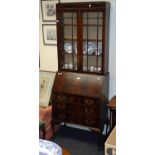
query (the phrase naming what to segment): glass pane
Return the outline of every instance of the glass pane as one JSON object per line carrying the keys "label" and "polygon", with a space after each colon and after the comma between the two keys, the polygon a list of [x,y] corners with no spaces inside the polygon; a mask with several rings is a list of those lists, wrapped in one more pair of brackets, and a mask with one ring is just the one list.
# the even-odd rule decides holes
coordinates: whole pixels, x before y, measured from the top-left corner
{"label": "glass pane", "polygon": [[77,52],[76,54],[77,50],[75,49],[76,47],[76,42],[75,41],[71,42],[73,41],[64,41],[64,54],[65,58],[63,68],[66,69],[77,69]]}
{"label": "glass pane", "polygon": [[93,42],[89,41],[90,42],[84,41],[83,44],[83,54],[94,55],[102,55],[102,42],[98,42],[98,44],[97,46],[97,42]]}
{"label": "glass pane", "polygon": [[64,19],[64,24],[73,25],[71,24],[76,25],[77,21],[78,20],[74,19],[70,18],[71,19],[68,18],[66,19]]}
{"label": "glass pane", "polygon": [[96,42],[92,41],[87,41],[89,42],[85,41],[83,43],[83,54],[92,55],[96,55],[97,53],[96,52],[97,48],[96,44],[97,46]]}
{"label": "glass pane", "polygon": [[66,12],[68,13],[63,13],[63,18],[73,18],[71,17],[76,18],[77,18],[77,14],[72,12]]}
{"label": "glass pane", "polygon": [[77,69],[77,55],[73,55],[75,56],[73,58],[72,54],[69,54],[65,53],[65,62],[63,66],[63,69],[73,69],[71,70],[76,69]]}
{"label": "glass pane", "polygon": [[77,39],[77,27],[75,26],[64,26],[64,37],[65,39],[69,39],[71,40],[74,39],[72,40]]}
{"label": "glass pane", "polygon": [[[85,12],[83,13],[83,18],[87,18],[88,17],[88,18],[97,18],[97,16],[98,16],[98,18],[102,18],[103,17],[103,13],[102,12]],[[98,14],[98,15],[97,15]],[[88,16],[87,16],[88,15]]]}
{"label": "glass pane", "polygon": [[[101,42],[102,38],[102,27],[100,26],[96,27],[98,26],[83,26],[83,36],[84,40],[86,40],[88,36],[88,40],[97,40],[97,37],[99,41],[100,40]],[[98,31],[98,35],[97,33]]]}
{"label": "glass pane", "polygon": [[71,53],[69,54],[73,53],[77,53],[77,42],[75,41],[65,40],[64,43],[64,49],[65,53]]}
{"label": "glass pane", "polygon": [[83,55],[83,69],[84,71],[93,72],[100,72],[101,70],[101,62],[102,64],[101,60],[101,56],[91,55],[93,56],[89,55]]}
{"label": "glass pane", "polygon": [[70,12],[66,13],[63,13],[63,20],[62,18],[63,24],[63,31],[62,35],[63,41],[63,56],[64,60],[62,66],[63,69],[72,70],[77,70],[77,50],[76,46],[77,38],[77,28],[76,24],[77,20],[77,16],[76,13]]}
{"label": "glass pane", "polygon": [[103,47],[102,42],[98,42],[98,46],[96,43],[96,54],[98,55],[102,55],[102,49]]}
{"label": "glass pane", "polygon": [[102,25],[102,19],[97,19],[99,20],[95,19],[83,19],[83,24],[85,25],[89,24],[87,25],[98,25],[96,24],[101,25]]}
{"label": "glass pane", "polygon": [[102,60],[102,47],[103,49],[102,42],[102,21],[103,23],[102,16],[103,14],[99,12],[87,12],[83,13],[83,71],[92,72],[101,72]]}

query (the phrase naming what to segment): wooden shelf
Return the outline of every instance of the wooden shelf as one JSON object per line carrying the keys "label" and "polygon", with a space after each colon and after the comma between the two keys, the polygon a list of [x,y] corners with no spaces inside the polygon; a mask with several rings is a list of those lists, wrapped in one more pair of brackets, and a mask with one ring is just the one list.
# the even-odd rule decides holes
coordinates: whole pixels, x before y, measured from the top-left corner
{"label": "wooden shelf", "polygon": [[[82,19],[89,19],[87,20],[92,19],[97,19],[95,20],[100,19],[102,20],[104,18],[100,17],[96,18],[98,17],[94,18],[96,17],[92,18],[82,17]],[[77,17],[72,17],[74,18],[70,17],[62,17],[62,19],[72,19],[70,20],[75,19],[77,19]]]}
{"label": "wooden shelf", "polygon": [[[88,54],[88,56],[93,56],[91,57],[96,56],[94,57],[99,56],[99,57],[103,55],[101,53],[100,55],[92,54],[93,55]],[[73,56],[72,55],[72,53],[68,53],[65,51],[64,50],[64,54],[69,55]],[[83,54],[83,56],[87,56],[87,54]],[[73,54],[77,56],[77,53],[75,53]]]}
{"label": "wooden shelf", "polygon": [[70,20],[75,19],[77,19],[77,17],[72,17],[74,18],[70,17],[63,17],[60,19],[72,19]]}
{"label": "wooden shelf", "polygon": [[89,19],[87,20],[92,19],[97,19],[95,20],[100,19],[102,20],[103,18],[100,17],[96,18],[98,17],[94,18],[96,17],[92,18],[83,17],[82,19]]}
{"label": "wooden shelf", "polygon": [[[101,28],[102,24],[83,24],[83,26],[89,26],[87,27],[92,26],[96,27],[95,26],[97,27],[98,26],[100,26]],[[63,23],[64,26],[77,26],[77,24],[65,24]]]}
{"label": "wooden shelf", "polygon": [[83,26],[89,26],[87,27],[92,26],[97,26],[95,27],[99,26],[102,26],[102,24],[83,24]]}
{"label": "wooden shelf", "polygon": [[[83,38],[83,41],[89,41],[87,42],[91,41],[98,42],[96,41],[101,42],[102,42],[102,39],[98,39],[97,41],[96,37],[94,40],[93,38],[91,39]],[[72,38],[74,39],[70,38],[64,38],[64,42],[65,40],[69,41],[73,41],[71,40],[76,41],[77,41],[77,38]]]}
{"label": "wooden shelf", "polygon": [[65,24],[63,23],[64,26],[77,26],[77,24]]}
{"label": "wooden shelf", "polygon": [[84,37],[83,41],[87,41],[88,40],[88,42],[91,41],[98,42],[96,41],[101,42],[102,42],[102,39],[97,39],[99,40],[95,39],[91,38],[93,39],[87,39],[88,38],[85,39]]}
{"label": "wooden shelf", "polygon": [[[68,53],[65,51],[64,50],[64,54],[71,55],[72,55],[72,53]],[[77,53],[74,53],[74,55],[77,55]]]}
{"label": "wooden shelf", "polygon": [[77,41],[77,38],[64,38],[64,42],[65,40],[69,41],[73,41],[71,40],[76,41]]}

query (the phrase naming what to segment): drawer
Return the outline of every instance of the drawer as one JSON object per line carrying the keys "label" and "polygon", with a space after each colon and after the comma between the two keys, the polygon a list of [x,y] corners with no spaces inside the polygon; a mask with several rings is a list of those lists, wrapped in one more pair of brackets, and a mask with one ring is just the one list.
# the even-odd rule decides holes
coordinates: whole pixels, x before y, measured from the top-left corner
{"label": "drawer", "polygon": [[90,115],[99,116],[99,112],[100,114],[99,110],[100,110],[98,106],[93,105],[91,106],[81,106],[81,109],[82,113],[88,115],[86,114]]}
{"label": "drawer", "polygon": [[79,110],[83,113],[81,114],[85,114],[88,115],[86,114],[90,115],[99,116],[100,112],[100,107],[99,100],[98,99],[90,98],[81,98],[81,104],[80,109],[82,110]]}
{"label": "drawer", "polygon": [[75,96],[68,96],[67,99],[67,103],[74,103],[72,104],[77,103],[79,102],[79,97]]}
{"label": "drawer", "polygon": [[66,102],[67,97],[65,95],[61,94],[56,94],[54,95],[53,96],[53,102]]}
{"label": "drawer", "polygon": [[66,109],[68,112],[74,112],[78,113],[79,112],[80,104],[81,106],[80,102],[80,98],[76,96],[69,96],[67,97],[66,106],[67,106]]}
{"label": "drawer", "polygon": [[54,108],[55,106],[56,110],[61,110],[59,111],[64,110],[66,109],[66,104],[62,102],[56,102],[54,105]]}
{"label": "drawer", "polygon": [[75,123],[79,124],[80,120],[79,122],[79,114],[71,112],[67,112],[67,122],[71,123]]}
{"label": "drawer", "polygon": [[66,113],[64,112],[54,110],[56,111],[53,112],[54,120],[65,121],[66,119]]}
{"label": "drawer", "polygon": [[98,128],[99,126],[99,118],[98,117],[85,115],[86,116],[81,117],[83,125],[91,127],[95,127]]}
{"label": "drawer", "polygon": [[84,105],[88,106],[99,105],[99,100],[97,99],[91,98],[85,97],[87,98],[81,98],[81,103]]}
{"label": "drawer", "polygon": [[84,122],[86,126],[97,127],[98,129],[99,125],[99,119],[92,117],[85,117],[85,118]]}
{"label": "drawer", "polygon": [[66,111],[71,112],[77,112],[78,114],[80,106],[78,104],[74,103],[69,103],[67,104],[66,105]]}

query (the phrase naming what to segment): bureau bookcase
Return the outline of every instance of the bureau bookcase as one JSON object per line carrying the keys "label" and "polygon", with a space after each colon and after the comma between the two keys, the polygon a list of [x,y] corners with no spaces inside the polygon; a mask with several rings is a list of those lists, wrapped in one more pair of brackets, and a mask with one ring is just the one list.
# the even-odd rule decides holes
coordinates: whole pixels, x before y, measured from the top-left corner
{"label": "bureau bookcase", "polygon": [[96,128],[100,129],[100,134],[102,132],[107,115],[107,108],[109,89],[108,55],[109,43],[108,37],[109,35],[109,16],[110,4],[107,2],[83,2],[79,3],[60,3],[56,5],[57,19],[57,30],[58,64],[58,69],[53,86],[52,93],[53,115],[53,124],[62,122],[82,125],[87,127]]}

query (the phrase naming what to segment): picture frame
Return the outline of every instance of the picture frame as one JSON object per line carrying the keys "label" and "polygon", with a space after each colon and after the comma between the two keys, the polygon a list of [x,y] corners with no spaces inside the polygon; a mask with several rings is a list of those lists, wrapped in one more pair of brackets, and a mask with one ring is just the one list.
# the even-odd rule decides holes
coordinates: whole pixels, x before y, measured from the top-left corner
{"label": "picture frame", "polygon": [[61,2],[59,1],[61,0],[41,0],[41,6],[42,18],[43,22],[55,22],[56,20],[56,4]]}
{"label": "picture frame", "polygon": [[54,24],[42,24],[42,28],[43,40],[44,45],[57,45],[57,36],[56,25]]}
{"label": "picture frame", "polygon": [[56,73],[55,72],[39,71],[39,106],[44,107],[50,106],[49,105],[50,102],[52,89],[55,76]]}

